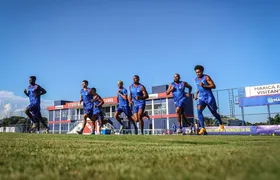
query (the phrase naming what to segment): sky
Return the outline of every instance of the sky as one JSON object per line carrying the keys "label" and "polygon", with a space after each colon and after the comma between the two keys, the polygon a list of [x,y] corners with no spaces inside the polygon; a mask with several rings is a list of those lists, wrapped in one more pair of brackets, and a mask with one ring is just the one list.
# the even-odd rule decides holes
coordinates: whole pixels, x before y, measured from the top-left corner
{"label": "sky", "polygon": [[180,73],[182,79],[192,85],[196,89],[194,81],[195,75],[193,68],[198,64],[205,66],[205,73],[210,75],[219,89],[279,83],[280,48],[280,2],[276,0],[203,0],[198,1],[188,0],[86,0],[56,0],[28,0],[24,1],[10,0],[2,0],[0,4],[0,90],[5,98],[5,93],[18,97],[24,97],[23,91],[28,85],[29,76],[33,75],[37,76],[37,82],[49,92],[42,99],[47,100],[78,100],[82,80],[87,79],[90,87],[96,87],[99,94],[103,97],[114,96],[117,90],[117,80],[123,80],[127,88],[132,82],[132,77],[136,74],[140,76],[140,80],[150,93],[153,85],[169,84],[173,79],[174,73]]}

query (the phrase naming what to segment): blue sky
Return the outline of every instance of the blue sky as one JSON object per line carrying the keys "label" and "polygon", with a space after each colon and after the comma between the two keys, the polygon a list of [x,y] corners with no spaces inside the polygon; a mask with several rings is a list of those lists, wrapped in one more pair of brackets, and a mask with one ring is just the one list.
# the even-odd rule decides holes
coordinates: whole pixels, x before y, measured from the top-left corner
{"label": "blue sky", "polygon": [[236,0],[232,1],[218,0],[203,0],[199,1],[183,0],[96,0],[74,1],[62,0],[58,1],[50,0],[37,1],[33,0],[21,1],[7,0],[0,2],[0,58],[1,62],[0,79],[0,90],[10,91],[19,96],[23,96],[23,90],[28,86],[28,77],[35,74],[38,79],[37,83],[45,87],[48,92],[44,99],[59,100],[57,99],[78,100],[81,87],[81,81],[85,79],[89,80],[90,86],[94,86],[103,97],[116,95],[116,84],[119,79],[123,80],[126,86],[132,83],[132,75],[139,74],[142,83],[151,91],[152,85],[168,84],[172,81],[174,73],[180,73],[183,80],[188,82],[195,87],[194,80],[195,74],[192,68],[197,64],[205,65],[205,73],[209,74],[214,80],[219,89],[276,83],[280,82],[278,73],[280,65],[280,35],[280,2],[276,0]]}

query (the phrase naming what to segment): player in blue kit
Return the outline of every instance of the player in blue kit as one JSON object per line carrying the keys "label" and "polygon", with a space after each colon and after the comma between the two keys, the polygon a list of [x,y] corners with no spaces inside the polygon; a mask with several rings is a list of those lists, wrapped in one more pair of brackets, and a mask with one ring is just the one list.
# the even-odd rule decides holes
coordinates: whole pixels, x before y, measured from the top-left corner
{"label": "player in blue kit", "polygon": [[87,118],[91,119],[93,124],[93,128],[92,133],[93,135],[95,132],[95,121],[93,121],[93,102],[92,104],[93,97],[93,93],[91,89],[89,88],[88,87],[88,82],[89,81],[85,80],[83,81],[82,82],[82,88],[80,92],[80,103],[84,102],[83,103],[83,106],[84,112],[82,128],[78,131],[77,132],[78,134],[82,134],[87,122]]}
{"label": "player in blue kit", "polygon": [[119,115],[122,113],[124,113],[133,125],[135,129],[135,133],[138,134],[138,129],[135,122],[132,117],[133,115],[131,109],[129,105],[128,99],[128,95],[127,88],[126,90],[123,86],[123,81],[118,81],[118,87],[119,89],[117,94],[117,98],[118,106],[114,116],[117,121],[121,124],[120,131],[122,131],[124,126]]}
{"label": "player in blue kit", "polygon": [[[103,122],[104,118],[102,110],[102,106],[104,103],[103,99],[97,94],[96,88],[91,88],[93,95],[93,100],[92,98],[93,106],[93,121],[96,122],[94,121],[98,120],[99,126],[97,127],[101,128],[103,126]],[[100,133],[100,128],[99,131]]]}
{"label": "player in blue kit", "polygon": [[[185,113],[185,109],[184,108],[187,102],[187,96],[190,96],[192,91],[192,86],[190,86],[187,82],[183,81],[180,80],[180,76],[179,74],[175,74],[174,77],[174,82],[171,83],[168,88],[166,92],[167,96],[168,95],[172,92],[173,98],[174,98],[174,102],[176,107],[176,111],[178,123],[179,127],[177,131],[178,133],[182,133],[182,119],[183,119],[187,122],[190,127],[192,127],[192,124],[189,122]],[[189,92],[187,93],[185,92],[185,88],[189,88]]]}
{"label": "player in blue kit", "polygon": [[135,121],[139,121],[140,125],[141,132],[142,136],[144,133],[144,127],[143,114],[145,110],[146,100],[147,98],[148,100],[149,96],[146,90],[145,86],[140,83],[140,79],[138,75],[135,75],[133,78],[133,82],[135,82],[131,85],[130,86],[130,102],[134,103],[133,104],[133,109],[134,119]]}
{"label": "player in blue kit", "polygon": [[33,124],[32,128],[33,128],[37,127],[37,131],[39,134],[40,126],[40,121],[46,129],[46,133],[50,132],[49,131],[49,128],[45,122],[41,114],[40,110],[40,99],[42,95],[46,94],[46,90],[36,83],[36,78],[35,76],[31,76],[29,80],[30,85],[28,86],[28,90],[25,89],[24,91],[25,95],[29,97],[30,104],[29,104],[25,110],[26,115],[28,116]]}
{"label": "player in blue kit", "polygon": [[215,98],[211,90],[216,88],[215,84],[209,75],[204,74],[204,67],[200,65],[196,65],[194,69],[196,73],[197,77],[195,78],[195,82],[197,85],[197,89],[195,97],[195,100],[199,100],[197,102],[197,109],[198,117],[200,124],[201,128],[199,132],[199,135],[206,134],[206,130],[204,124],[204,120],[203,113],[202,113],[206,106],[207,106],[214,117],[219,121],[220,125],[219,124],[220,131],[224,131],[224,126],[220,116],[217,112],[218,107],[217,106]]}

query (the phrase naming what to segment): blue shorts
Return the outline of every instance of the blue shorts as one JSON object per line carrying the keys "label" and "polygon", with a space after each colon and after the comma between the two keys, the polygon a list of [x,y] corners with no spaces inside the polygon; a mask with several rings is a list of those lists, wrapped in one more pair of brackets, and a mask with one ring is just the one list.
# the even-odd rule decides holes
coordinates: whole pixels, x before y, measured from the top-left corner
{"label": "blue shorts", "polygon": [[208,107],[210,111],[216,111],[218,108],[215,100],[214,98],[212,99],[207,99],[209,100],[205,99],[207,100],[198,99],[197,106],[201,106],[203,110],[206,106]]}
{"label": "blue shorts", "polygon": [[84,110],[84,114],[86,114],[90,119],[93,115],[93,109],[91,108],[89,109],[85,108]]}
{"label": "blue shorts", "polygon": [[131,110],[129,106],[121,106],[123,107],[118,107],[116,111],[121,114],[122,113],[124,113],[127,117],[131,117],[132,115],[132,114]]}
{"label": "blue shorts", "polygon": [[41,117],[40,106],[38,106],[33,104],[29,104],[26,109],[28,109],[33,117],[36,118]]}
{"label": "blue shorts", "polygon": [[98,108],[94,108],[93,111],[93,116],[96,116],[97,118],[97,120],[99,120],[103,119],[104,116],[103,115],[102,110]]}
{"label": "blue shorts", "polygon": [[185,111],[185,107],[187,103],[187,99],[185,98],[183,98],[179,100],[174,102],[177,109],[178,106],[181,110],[181,113],[184,113]]}
{"label": "blue shorts", "polygon": [[145,104],[135,104],[137,105],[133,105],[133,114],[138,113],[141,108],[143,113],[144,113],[145,109]]}

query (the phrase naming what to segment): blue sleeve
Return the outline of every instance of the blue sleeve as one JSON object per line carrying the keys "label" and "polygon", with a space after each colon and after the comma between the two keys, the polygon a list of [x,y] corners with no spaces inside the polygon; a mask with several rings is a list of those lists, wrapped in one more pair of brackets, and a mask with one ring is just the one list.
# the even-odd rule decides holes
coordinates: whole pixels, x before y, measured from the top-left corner
{"label": "blue sleeve", "polygon": [[125,88],[123,91],[123,95],[128,95],[127,90]]}

